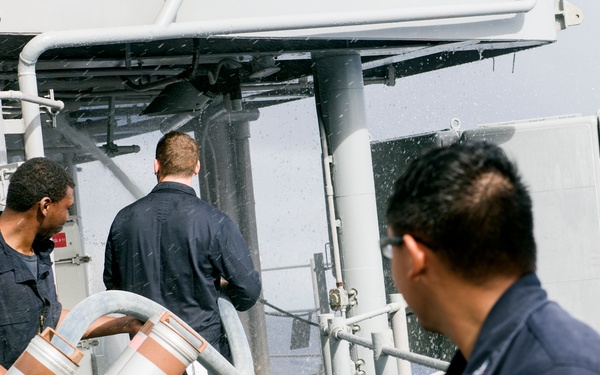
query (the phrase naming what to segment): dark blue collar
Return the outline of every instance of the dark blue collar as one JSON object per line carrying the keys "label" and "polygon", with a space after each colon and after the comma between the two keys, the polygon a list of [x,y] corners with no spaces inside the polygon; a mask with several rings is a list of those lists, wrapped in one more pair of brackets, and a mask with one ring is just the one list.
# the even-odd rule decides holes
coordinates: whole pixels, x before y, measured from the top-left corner
{"label": "dark blue collar", "polygon": [[498,359],[502,357],[517,333],[532,313],[548,301],[546,292],[541,287],[540,282],[535,273],[531,273],[522,277],[505,292],[491,310],[481,329],[468,362],[464,374],[477,373],[485,368],[487,373],[497,365]]}
{"label": "dark blue collar", "polygon": [[[16,254],[16,250],[12,249],[5,241],[1,233],[0,234],[0,273],[4,273],[10,271],[15,271],[15,280],[19,283],[34,279],[32,275]],[[54,242],[49,239],[42,239],[36,238],[32,246],[35,253],[38,257],[38,276],[50,271],[52,263],[50,256],[54,248]]]}
{"label": "dark blue collar", "polygon": [[177,182],[173,182],[169,181],[170,182],[161,182],[156,185],[151,192],[151,193],[174,192],[189,194],[196,196],[196,192],[193,188],[185,184]]}

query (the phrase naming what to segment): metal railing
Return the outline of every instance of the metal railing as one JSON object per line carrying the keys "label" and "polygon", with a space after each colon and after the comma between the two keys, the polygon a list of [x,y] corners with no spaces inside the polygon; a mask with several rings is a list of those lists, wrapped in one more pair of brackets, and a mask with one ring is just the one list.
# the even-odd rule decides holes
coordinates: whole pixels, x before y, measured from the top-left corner
{"label": "metal railing", "polygon": [[[373,351],[376,375],[410,375],[410,364],[405,361],[428,367],[433,369],[445,371],[448,367],[449,363],[445,361],[410,352],[408,348],[408,335],[405,310],[406,304],[400,295],[391,295],[393,302],[383,307],[368,313],[348,318],[337,317],[332,314],[323,314],[319,315],[324,366],[326,375],[339,374],[350,374],[363,373],[361,369],[361,360],[352,360],[350,353],[350,343],[364,347]],[[392,314],[392,330],[371,333],[371,340],[352,334],[353,324],[383,314]],[[401,360],[393,361],[390,357]]]}

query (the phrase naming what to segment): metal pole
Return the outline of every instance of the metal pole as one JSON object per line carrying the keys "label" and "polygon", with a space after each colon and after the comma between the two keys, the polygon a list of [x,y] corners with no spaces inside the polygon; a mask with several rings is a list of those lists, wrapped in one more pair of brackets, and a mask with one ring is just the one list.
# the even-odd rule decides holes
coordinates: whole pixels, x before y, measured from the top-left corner
{"label": "metal pole", "polygon": [[[406,309],[407,305],[401,294],[391,294],[390,299],[392,303],[400,304],[402,307],[392,314],[392,323],[393,339],[395,348],[404,351],[410,351],[408,330],[406,318]],[[399,375],[412,375],[412,372],[410,364],[407,360],[398,359],[397,361],[398,371]]]}
{"label": "metal pole", "polygon": [[326,204],[328,219],[330,239],[332,247],[332,251],[334,267],[334,275],[336,279],[336,287],[343,287],[342,271],[338,232],[337,234],[338,221],[336,217],[333,186],[331,175],[331,168],[332,158],[330,154],[325,128],[322,117],[319,120],[319,131],[321,143],[324,181],[326,198]]}
{"label": "metal pole", "polygon": [[165,3],[161,9],[159,14],[155,20],[155,25],[165,27],[169,25],[170,23],[174,22],[178,12],[183,0],[165,0]]}
{"label": "metal pole", "polygon": [[113,137],[115,128],[117,124],[115,117],[116,117],[116,101],[114,96],[108,97],[108,109],[107,130],[106,143],[109,148],[113,141]]}
{"label": "metal pole", "polygon": [[[227,214],[238,226],[249,247],[254,266],[260,273],[260,262],[254,203],[249,144],[248,139],[250,135],[248,121],[231,122],[228,115],[219,121],[215,121],[217,117],[212,118],[204,117],[205,122],[195,130],[196,138],[204,130],[208,131],[199,139],[204,140],[204,154],[209,155],[205,159],[204,173],[209,175],[208,181],[209,185],[202,188],[202,192],[209,193],[208,202]],[[248,311],[239,313],[250,343],[254,364],[255,374],[260,375],[270,373],[270,367],[266,323],[263,304],[258,303]],[[250,112],[248,117],[256,120],[256,113]],[[212,147],[211,153],[205,148]]]}
{"label": "metal pole", "polygon": [[372,333],[373,353],[375,368],[375,375],[398,375],[397,367],[394,360],[386,354],[382,352],[383,347],[393,345],[393,338],[391,330],[389,330],[382,332],[376,332]]}
{"label": "metal pole", "polygon": [[[77,130],[70,126],[68,121],[64,114],[59,114],[57,117],[57,130],[69,140],[87,150],[108,169],[113,173],[113,174],[131,194],[135,199],[139,199],[145,195],[133,180],[109,157],[101,150],[96,145],[92,139],[87,135]],[[30,157],[26,150],[27,159]]]}
{"label": "metal pole", "polygon": [[401,351],[394,348],[385,347],[381,349],[383,353],[400,358],[404,358],[413,363],[421,364],[421,365],[444,371],[448,368],[449,364],[448,362],[425,356],[414,353]]}
{"label": "metal pole", "polygon": [[314,283],[315,283],[314,287],[316,288],[315,296],[316,304],[318,306],[320,314],[325,314],[330,312],[327,287],[326,276],[325,271],[324,258],[322,253],[315,253],[313,256],[313,262],[310,264],[314,264],[313,273],[315,279]]}
{"label": "metal pole", "polygon": [[215,189],[219,192],[219,199],[212,199],[209,203],[226,213],[239,227],[240,219],[238,213],[237,206],[236,175],[234,167],[235,159],[232,151],[233,147],[229,132],[230,123],[210,121],[203,125],[209,127],[207,136],[212,145],[213,152],[212,159],[206,161],[205,169],[209,170],[213,177],[210,182],[216,181]]}
{"label": "metal pole", "polygon": [[364,314],[359,315],[355,315],[352,317],[347,319],[346,323],[349,325],[380,315],[398,311],[400,309],[405,307],[405,305],[395,303],[391,303],[383,307],[369,312]]}
{"label": "metal pole", "polygon": [[7,91],[0,91],[0,99],[5,99],[23,101],[34,103],[41,105],[47,106],[54,109],[61,110],[64,108],[64,103],[59,100],[55,100],[24,94],[19,91],[15,91],[9,90]]}
{"label": "metal pole", "polygon": [[349,341],[338,339],[336,335],[338,331],[345,332],[348,328],[345,323],[345,318],[341,317],[334,317],[329,321],[330,325],[329,324],[330,339],[329,339],[332,364],[332,375],[344,375],[353,374],[352,361],[350,354]]}
{"label": "metal pole", "polygon": [[[358,304],[348,311],[349,317],[369,312],[372,306],[382,306],[386,304],[381,255],[378,245],[379,234],[370,143],[370,136],[367,126],[360,54],[332,55],[324,54],[314,56],[317,101],[328,138],[330,151],[333,156],[333,165],[332,169],[334,185],[336,209],[340,223],[340,243],[343,255],[342,271],[344,284],[347,290],[354,289],[358,291]],[[360,323],[359,335],[370,338],[370,333],[388,330],[387,316],[379,316]],[[373,374],[374,368],[372,354],[363,348],[358,348],[358,356],[365,361],[365,371]]]}
{"label": "metal pole", "polygon": [[[256,269],[261,273],[261,267],[257,228],[252,173],[249,139],[250,135],[249,121],[240,121],[232,124],[231,132],[233,137],[234,153],[236,157],[235,164],[238,215],[240,219],[239,223],[240,229],[249,246],[253,262]],[[270,374],[270,363],[265,313],[263,304],[257,303],[250,310],[241,314],[242,318],[247,318],[250,342],[254,359],[256,375]],[[255,119],[254,114],[250,113],[251,118]]]}
{"label": "metal pole", "polygon": [[330,322],[333,318],[334,314],[327,313],[319,315],[320,337],[322,355],[322,359],[324,370],[324,375],[332,375],[332,360],[330,344],[330,338],[328,329],[330,324]]}
{"label": "metal pole", "polygon": [[[8,162],[8,156],[6,144],[4,127],[3,114],[2,97],[0,97],[0,165],[6,165]],[[0,81],[0,90],[4,89],[3,88],[3,85]]]}
{"label": "metal pole", "polygon": [[[402,358],[414,363],[440,370],[446,370],[449,364],[448,362],[414,353],[402,351],[392,347],[384,346],[381,348],[381,352],[385,354],[399,358]],[[373,345],[372,341],[357,336],[340,329],[339,329],[332,332],[330,335],[338,339],[341,339],[368,349],[373,349]]]}

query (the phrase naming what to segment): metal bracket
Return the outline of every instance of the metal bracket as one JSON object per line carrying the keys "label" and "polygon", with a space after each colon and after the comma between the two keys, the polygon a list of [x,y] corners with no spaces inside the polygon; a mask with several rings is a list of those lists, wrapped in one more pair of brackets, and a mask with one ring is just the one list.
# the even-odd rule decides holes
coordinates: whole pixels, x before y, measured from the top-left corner
{"label": "metal bracket", "polygon": [[386,73],[385,77],[384,82],[386,86],[391,87],[395,86],[396,81],[396,77],[395,66],[392,64],[390,64],[386,66]]}
{"label": "metal bracket", "polygon": [[358,303],[358,292],[357,290],[353,288],[348,293],[348,305],[349,307],[353,307],[357,305]]}
{"label": "metal bracket", "polygon": [[[57,128],[56,116],[57,116],[61,109],[57,109],[53,110],[53,107],[44,107],[44,108],[51,119],[51,127],[55,129]],[[49,93],[49,98],[51,101],[55,101],[54,94],[54,90],[50,88]]]}
{"label": "metal bracket", "polygon": [[458,141],[462,135],[461,124],[460,119],[456,118],[452,118],[450,126],[450,129],[437,132],[436,137],[436,145],[439,147],[444,147],[454,143]]}
{"label": "metal bracket", "polygon": [[563,30],[571,26],[576,26],[582,23],[584,19],[583,14],[581,10],[570,3],[564,0],[558,0],[556,3],[556,10],[555,17],[557,30]]}
{"label": "metal bracket", "polygon": [[70,258],[66,258],[58,260],[55,261],[55,264],[74,264],[78,266],[82,264],[83,263],[87,263],[91,261],[92,260],[90,256],[84,256],[80,257],[77,253],[74,257]]}

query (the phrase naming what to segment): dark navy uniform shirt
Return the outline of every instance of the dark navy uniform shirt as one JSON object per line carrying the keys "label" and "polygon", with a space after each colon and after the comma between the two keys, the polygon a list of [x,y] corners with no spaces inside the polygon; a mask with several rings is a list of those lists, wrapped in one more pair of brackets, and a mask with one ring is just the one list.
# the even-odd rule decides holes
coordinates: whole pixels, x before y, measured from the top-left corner
{"label": "dark navy uniform shirt", "polygon": [[519,280],[505,292],[493,308],[483,324],[468,363],[460,352],[455,355],[446,374],[505,375],[573,375],[577,374],[582,375],[600,374],[600,335],[588,326],[572,317],[554,302],[549,301],[535,274],[529,274]]}
{"label": "dark navy uniform shirt", "polygon": [[53,273],[51,266],[50,254],[54,248],[54,243],[50,240],[36,240],[33,245],[34,251],[38,258],[37,267],[37,276],[34,275],[15,250],[9,247],[0,233],[0,364],[8,369],[22,353],[33,338],[47,327],[55,328],[60,317],[62,307],[57,298],[56,290]]}
{"label": "dark navy uniform shirt", "polygon": [[225,214],[198,198],[192,187],[176,182],[162,182],[155,187],[150,194],[121,210],[112,224],[106,246],[104,276],[104,282],[107,288],[129,291],[146,297],[164,306],[188,324],[210,342],[214,342],[221,334],[221,322],[217,304],[221,277],[228,281],[227,293],[236,309],[243,311],[253,306],[260,295],[261,285],[259,274],[255,269],[246,243],[235,225]]}

